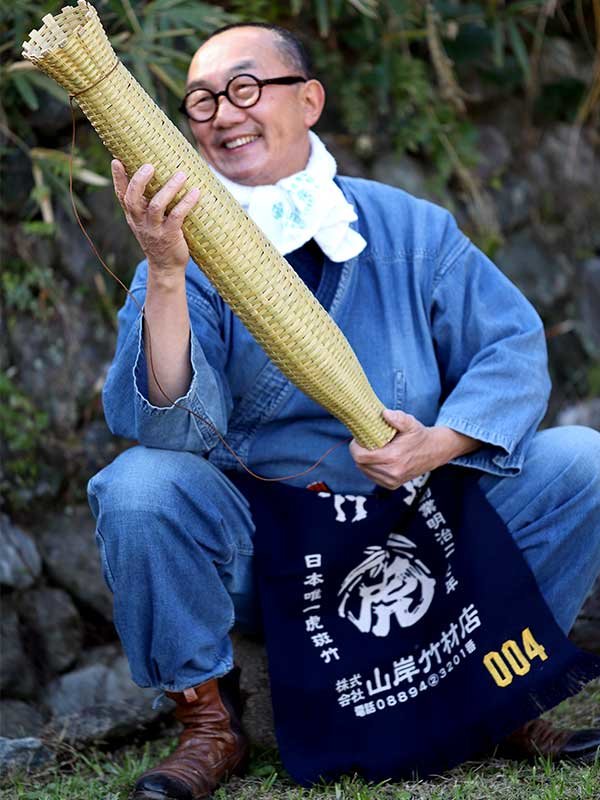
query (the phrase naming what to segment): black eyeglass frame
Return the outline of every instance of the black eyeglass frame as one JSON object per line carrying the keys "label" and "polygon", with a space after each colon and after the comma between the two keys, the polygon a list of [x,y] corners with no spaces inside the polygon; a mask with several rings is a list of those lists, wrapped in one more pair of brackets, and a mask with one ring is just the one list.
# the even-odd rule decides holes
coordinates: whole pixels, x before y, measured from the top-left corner
{"label": "black eyeglass frame", "polygon": [[[179,111],[194,122],[202,123],[211,121],[216,115],[219,109],[219,98],[224,95],[228,100],[233,105],[239,108],[251,108],[259,102],[262,95],[262,90],[265,85],[290,85],[301,82],[308,82],[309,78],[295,75],[278,77],[269,79],[260,79],[249,73],[241,73],[230,78],[227,83],[225,89],[216,93],[204,87],[198,87],[186,93],[179,107]],[[185,104],[188,96],[197,91],[204,91],[211,95],[215,104],[215,109],[212,115],[206,119],[202,120],[196,120],[190,116]],[[233,100],[229,95],[229,88],[232,82],[241,77],[247,77],[253,79],[258,86],[258,94],[256,99],[248,105],[240,105]]]}

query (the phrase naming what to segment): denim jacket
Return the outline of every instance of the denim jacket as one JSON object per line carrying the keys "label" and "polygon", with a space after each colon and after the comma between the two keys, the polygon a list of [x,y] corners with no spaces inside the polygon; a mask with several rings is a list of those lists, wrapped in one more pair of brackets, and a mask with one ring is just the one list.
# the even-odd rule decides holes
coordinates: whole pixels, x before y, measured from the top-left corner
{"label": "denim jacket", "polygon": [[[344,177],[336,180],[359,217],[355,226],[368,243],[359,256],[340,264],[326,258],[316,298],[333,297],[328,311],[350,342],[379,399],[389,408],[403,409],[427,425],[443,425],[483,441],[481,448],[452,462],[502,476],[519,474],[527,446],[545,411],[550,387],[543,329],[539,316],[518,289],[459,231],[452,216],[438,206],[377,182]],[[300,391],[277,369],[191,259],[187,269],[187,295],[191,324],[191,385],[179,402],[211,420],[234,451],[260,475],[281,476],[299,472],[314,463],[329,447],[349,437],[348,429]],[[154,407],[148,400],[141,314],[129,297],[119,314],[117,350],[102,395],[109,429],[146,446],[197,452],[222,469],[241,469],[210,426],[178,407]],[[312,480],[325,480],[334,491],[372,491],[373,484],[358,471],[345,444],[333,451],[315,471],[290,483],[303,486]],[[130,289],[141,304],[145,297],[147,264],[144,260],[138,267]]]}

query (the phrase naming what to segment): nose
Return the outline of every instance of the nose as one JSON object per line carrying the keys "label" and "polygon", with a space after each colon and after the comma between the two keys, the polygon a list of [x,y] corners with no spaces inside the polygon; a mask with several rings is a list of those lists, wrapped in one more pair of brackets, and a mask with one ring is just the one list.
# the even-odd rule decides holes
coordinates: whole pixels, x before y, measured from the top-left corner
{"label": "nose", "polygon": [[213,127],[222,128],[230,127],[245,119],[246,113],[246,109],[240,108],[231,103],[227,97],[223,95],[217,99],[217,110],[212,122]]}

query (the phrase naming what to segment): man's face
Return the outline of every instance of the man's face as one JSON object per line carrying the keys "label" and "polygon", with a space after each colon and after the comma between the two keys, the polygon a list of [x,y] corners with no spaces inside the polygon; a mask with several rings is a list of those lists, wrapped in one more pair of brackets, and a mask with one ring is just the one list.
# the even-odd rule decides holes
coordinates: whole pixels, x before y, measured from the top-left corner
{"label": "man's face", "polygon": [[[264,86],[259,102],[251,108],[237,108],[224,97],[219,98],[219,110],[211,121],[200,123],[189,120],[192,132],[203,155],[220,173],[233,181],[250,186],[272,184],[304,168],[310,153],[308,131],[320,115],[324,99],[323,89],[317,81],[292,85]],[[222,91],[231,77],[245,72],[262,79],[299,74],[277,48],[276,35],[267,30],[249,27],[235,29],[219,34],[202,46],[193,57],[188,73],[187,89],[203,87],[215,92]]]}

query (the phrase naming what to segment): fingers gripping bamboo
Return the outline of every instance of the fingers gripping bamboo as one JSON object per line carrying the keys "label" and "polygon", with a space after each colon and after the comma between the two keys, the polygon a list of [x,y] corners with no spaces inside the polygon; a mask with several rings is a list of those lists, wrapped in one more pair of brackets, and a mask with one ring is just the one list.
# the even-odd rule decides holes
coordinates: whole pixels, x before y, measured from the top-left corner
{"label": "fingers gripping bamboo", "polygon": [[31,32],[23,47],[23,55],[72,94],[110,152],[124,164],[130,176],[144,163],[153,163],[155,171],[146,193],[150,197],[179,169],[189,176],[173,205],[194,185],[201,189],[201,202],[188,215],[182,228],[192,257],[272,360],[294,384],[345,424],[360,444],[370,449],[385,445],[396,432],[382,418],[383,404],[378,400],[345,336],[295,273],[201,159],[198,153],[141,87],[114,53],[93,6],[82,0],[75,7],[64,7],[59,15],[43,17],[44,26]]}

